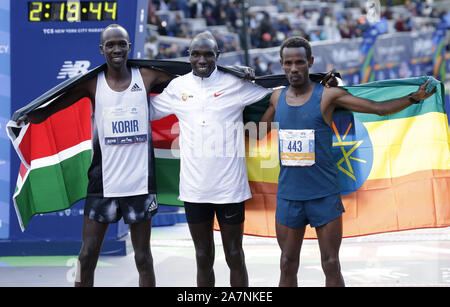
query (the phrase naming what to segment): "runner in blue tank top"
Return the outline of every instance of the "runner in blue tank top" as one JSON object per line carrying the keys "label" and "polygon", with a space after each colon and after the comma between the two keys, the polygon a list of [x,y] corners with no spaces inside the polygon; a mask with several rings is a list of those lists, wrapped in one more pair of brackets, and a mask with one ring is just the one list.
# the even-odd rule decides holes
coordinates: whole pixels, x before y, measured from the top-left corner
{"label": "runner in blue tank top", "polygon": [[305,231],[305,226],[309,224],[316,229],[321,255],[322,266],[326,279],[326,286],[344,286],[338,254],[342,238],[342,217],[343,209],[337,182],[337,168],[331,155],[332,141],[332,132],[331,128],[333,111],[338,107],[358,112],[386,115],[398,112],[414,103],[418,103],[434,94],[435,90],[428,94],[425,90],[429,80],[416,91],[407,96],[380,103],[356,97],[339,87],[325,87],[309,80],[309,70],[314,61],[309,43],[305,39],[298,37],[291,37],[283,43],[280,50],[280,63],[291,86],[277,90],[272,94],[269,107],[260,121],[269,123],[278,122],[280,169],[277,196],[276,225],[277,240],[281,249],[281,265],[280,286],[297,286],[300,251]]}

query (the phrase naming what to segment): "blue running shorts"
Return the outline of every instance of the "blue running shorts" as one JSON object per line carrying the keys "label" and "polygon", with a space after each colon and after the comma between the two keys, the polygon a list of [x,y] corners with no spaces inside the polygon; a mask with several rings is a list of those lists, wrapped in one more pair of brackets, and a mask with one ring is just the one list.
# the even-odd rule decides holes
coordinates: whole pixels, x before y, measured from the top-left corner
{"label": "blue running shorts", "polygon": [[279,223],[292,228],[302,228],[309,224],[312,227],[317,227],[322,226],[341,216],[344,211],[345,211],[341,200],[340,193],[337,193],[320,198],[300,201],[296,200],[288,200],[277,197],[276,220]]}

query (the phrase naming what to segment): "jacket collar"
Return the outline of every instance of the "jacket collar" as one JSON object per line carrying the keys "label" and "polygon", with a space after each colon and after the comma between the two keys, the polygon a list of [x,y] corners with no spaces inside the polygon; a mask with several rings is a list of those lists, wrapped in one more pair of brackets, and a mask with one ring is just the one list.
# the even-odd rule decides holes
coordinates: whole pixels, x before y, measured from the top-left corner
{"label": "jacket collar", "polygon": [[215,68],[209,77],[205,78],[200,77],[195,75],[192,70],[192,73],[191,71],[194,80],[198,82],[214,82],[218,74],[217,71],[218,71],[217,66]]}

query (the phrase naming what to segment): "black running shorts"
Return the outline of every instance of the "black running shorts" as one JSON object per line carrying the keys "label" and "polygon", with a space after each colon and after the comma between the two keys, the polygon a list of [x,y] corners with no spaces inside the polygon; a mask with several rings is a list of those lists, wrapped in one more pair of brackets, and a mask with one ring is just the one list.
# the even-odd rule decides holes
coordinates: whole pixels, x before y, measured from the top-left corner
{"label": "black running shorts", "polygon": [[125,224],[130,224],[139,222],[150,219],[157,211],[158,206],[156,194],[145,194],[136,196],[118,197],[109,198],[107,197],[92,197],[88,196],[86,199],[84,211],[84,215],[93,220],[104,223],[114,223],[119,221],[123,216]]}
{"label": "black running shorts", "polygon": [[187,222],[191,224],[201,223],[213,220],[215,213],[219,223],[230,224],[230,225],[243,223],[245,218],[245,207],[244,202],[236,203],[221,204],[207,203],[196,203],[184,202],[184,204]]}

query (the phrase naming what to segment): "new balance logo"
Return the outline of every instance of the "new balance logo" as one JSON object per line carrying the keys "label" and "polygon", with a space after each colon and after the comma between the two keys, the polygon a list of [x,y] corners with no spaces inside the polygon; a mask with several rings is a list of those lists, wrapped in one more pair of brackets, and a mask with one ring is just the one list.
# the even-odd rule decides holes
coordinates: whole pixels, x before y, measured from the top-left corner
{"label": "new balance logo", "polygon": [[57,79],[60,79],[71,78],[77,75],[84,73],[86,73],[91,64],[90,61],[84,60],[80,60],[82,61],[75,61],[75,63],[72,63],[72,61],[64,61],[64,63],[58,74]]}
{"label": "new balance logo", "polygon": [[131,92],[140,91],[142,91],[142,89],[135,83],[131,89]]}

